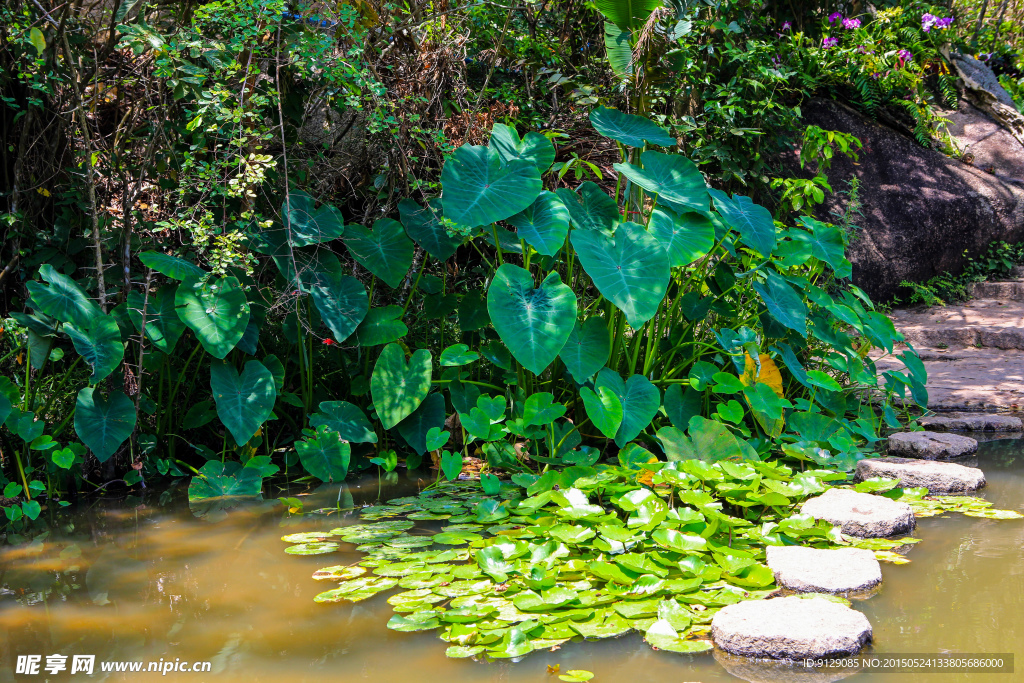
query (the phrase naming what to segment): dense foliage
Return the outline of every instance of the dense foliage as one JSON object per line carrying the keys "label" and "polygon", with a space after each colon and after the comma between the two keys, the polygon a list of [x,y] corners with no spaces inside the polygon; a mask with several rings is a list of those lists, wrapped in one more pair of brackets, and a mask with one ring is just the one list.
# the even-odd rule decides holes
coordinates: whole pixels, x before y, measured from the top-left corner
{"label": "dense foliage", "polygon": [[877,376],[869,352],[892,352],[899,335],[859,289],[849,284],[845,247],[855,236],[855,214],[832,225],[803,215],[832,191],[823,174],[834,154],[857,155],[859,140],[800,123],[800,103],[812,96],[836,96],[907,127],[922,144],[943,146],[936,107],[956,97],[942,49],[961,27],[940,7],[912,1],[860,15],[847,3],[762,4],[758,2],[545,3],[515,8],[356,1],[331,7],[231,1],[155,6],[124,0],[94,9],[9,0],[0,7],[0,88],[3,94],[3,343],[0,404],[4,507],[13,538],[77,492],[191,475],[195,501],[260,494],[269,476],[334,481],[365,468],[415,467],[426,457],[451,480],[477,460],[492,471],[533,472],[619,460],[790,460],[847,470],[910,405],[924,403],[924,370],[913,350],[903,353],[907,372]]}

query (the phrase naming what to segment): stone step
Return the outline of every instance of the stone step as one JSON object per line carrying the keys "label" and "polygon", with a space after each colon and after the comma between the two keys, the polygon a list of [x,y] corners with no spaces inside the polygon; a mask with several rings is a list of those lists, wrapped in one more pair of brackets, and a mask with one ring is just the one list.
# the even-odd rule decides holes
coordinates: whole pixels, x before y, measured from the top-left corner
{"label": "stone step", "polygon": [[[1024,410],[1024,351],[989,348],[961,347],[940,348],[917,346],[927,372],[928,408],[935,411],[960,411],[967,412],[990,411],[1013,411]],[[903,363],[897,357],[874,358],[878,372],[903,369]]]}
{"label": "stone step", "polygon": [[1018,280],[1011,281],[989,282],[982,282],[973,284],[970,289],[972,297],[976,299],[989,299],[1009,301],[1009,300],[1020,301],[1024,300],[1024,281]]}
{"label": "stone step", "polygon": [[882,583],[881,567],[873,552],[869,550],[856,548],[820,549],[802,546],[767,546],[766,551],[766,563],[773,573],[777,584],[782,588],[797,592],[843,594],[868,591]]}
{"label": "stone step", "polygon": [[903,432],[891,434],[888,438],[888,451],[891,455],[930,460],[956,458],[977,453],[978,443],[975,439],[957,434],[925,431]]}
{"label": "stone step", "polygon": [[952,413],[948,414],[924,417],[919,420],[920,424],[931,431],[977,432],[1019,432],[1024,431],[1024,422],[1018,417],[998,414],[970,413]]}
{"label": "stone step", "polygon": [[802,505],[801,512],[817,519],[823,519],[841,528],[844,534],[861,537],[885,537],[909,533],[915,528],[916,521],[912,510],[909,505],[880,496],[858,492],[849,489],[831,488],[821,495],[807,500]]}
{"label": "stone step", "polygon": [[992,347],[1002,349],[1024,350],[1024,301],[985,299],[977,299],[961,305],[937,307],[922,309],[905,309],[893,310],[891,317],[895,326],[903,334],[907,341],[915,346],[931,347],[936,349],[956,347]]}
{"label": "stone step", "polygon": [[962,493],[974,491],[987,485],[984,473],[980,469],[947,462],[894,457],[868,458],[859,461],[855,477],[857,481],[879,477],[899,480],[902,488],[925,487],[932,494]]}

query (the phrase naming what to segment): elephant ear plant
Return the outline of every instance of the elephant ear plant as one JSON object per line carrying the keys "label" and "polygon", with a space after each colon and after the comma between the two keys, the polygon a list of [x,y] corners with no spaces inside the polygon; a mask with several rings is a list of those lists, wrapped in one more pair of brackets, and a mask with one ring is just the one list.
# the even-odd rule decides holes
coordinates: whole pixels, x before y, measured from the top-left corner
{"label": "elephant ear plant", "polygon": [[[262,268],[219,274],[156,248],[138,255],[145,273],[109,312],[100,309],[80,282],[45,264],[28,288],[27,312],[12,315],[26,375],[5,380],[0,390],[0,418],[11,436],[22,500],[6,508],[9,521],[37,515],[34,492],[78,487],[88,470],[122,452],[129,485],[147,476],[196,474],[189,493],[199,510],[218,509],[239,496],[260,496],[265,478],[278,473],[336,483],[352,471],[377,465],[390,472],[399,462],[412,469],[428,457],[446,479],[457,478],[471,454],[528,482],[555,468],[592,467],[603,458],[616,458],[641,472],[654,461],[757,461],[776,458],[847,470],[872,447],[883,424],[898,426],[897,410],[926,402],[924,368],[912,349],[901,354],[907,371],[877,374],[869,351],[893,352],[900,335],[862,291],[846,282],[851,270],[843,231],[808,217],[786,226],[750,199],[709,188],[695,163],[675,152],[670,134],[648,119],[598,106],[589,116],[596,131],[616,143],[621,155],[612,178],[567,188],[551,169],[556,151],[546,137],[497,124],[487,146],[464,145],[453,152],[441,172],[441,195],[423,203],[403,198],[393,216],[378,216],[369,227],[345,223],[339,211],[299,190],[285,192],[278,222],[255,223],[246,237]],[[58,412],[54,397],[67,387],[76,395]],[[499,481],[486,471],[487,488]]]}

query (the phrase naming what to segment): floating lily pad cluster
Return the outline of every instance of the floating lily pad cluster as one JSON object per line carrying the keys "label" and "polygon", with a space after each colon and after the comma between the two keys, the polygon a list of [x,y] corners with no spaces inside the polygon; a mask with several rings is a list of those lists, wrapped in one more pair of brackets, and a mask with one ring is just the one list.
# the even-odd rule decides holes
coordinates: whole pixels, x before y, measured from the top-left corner
{"label": "floating lily pad cluster", "polygon": [[[824,469],[799,472],[779,463],[688,460],[635,466],[574,467],[542,476],[517,474],[512,482],[488,483],[489,493],[472,481],[445,482],[417,495],[361,509],[362,524],[285,536],[292,554],[327,554],[350,542],[367,557],[355,564],[323,567],[312,576],[339,585],[316,596],[316,602],[357,602],[394,588],[403,589],[387,598],[396,613],[387,626],[398,631],[438,630],[452,657],[517,657],[579,638],[608,638],[639,630],[655,649],[697,653],[712,648],[707,634],[712,616],[724,605],[764,597],[775,587],[772,573],[764,563],[766,545],[851,546],[872,549],[882,561],[907,562],[897,551],[918,539],[854,539],[826,522],[793,511],[799,502],[847,479],[844,473]],[[896,489],[896,481],[876,479],[857,486],[910,502],[920,510],[988,508],[956,497],[926,498],[922,489]],[[445,521],[439,531],[416,528],[415,521]]]}

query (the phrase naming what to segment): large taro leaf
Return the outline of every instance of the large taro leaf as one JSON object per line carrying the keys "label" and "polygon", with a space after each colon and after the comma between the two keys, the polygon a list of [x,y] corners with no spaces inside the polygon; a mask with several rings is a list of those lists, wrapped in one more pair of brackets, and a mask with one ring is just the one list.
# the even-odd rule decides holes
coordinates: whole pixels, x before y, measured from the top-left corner
{"label": "large taro leaf", "polygon": [[120,391],[111,392],[108,398],[103,398],[95,388],[83,388],[78,392],[74,420],[75,432],[86,446],[91,449],[96,458],[101,462],[107,461],[131,435],[136,424],[136,410],[133,401]]}
{"label": "large taro leaf", "polygon": [[350,462],[351,450],[350,444],[342,439],[338,432],[333,431],[324,425],[316,429],[315,435],[295,443],[296,452],[303,467],[308,473],[324,482],[331,481],[342,481],[346,476]]}
{"label": "large taro leaf", "polygon": [[412,200],[407,198],[399,202],[398,207],[402,224],[407,234],[432,257],[440,261],[446,260],[454,254],[461,243],[460,239],[449,235],[441,221],[442,217],[442,211],[440,199],[433,199],[428,202],[426,207],[422,207]]}
{"label": "large taro leaf", "polygon": [[498,151],[482,146],[462,145],[444,164],[441,177],[442,191],[442,203],[445,217],[460,225],[470,228],[486,225],[505,219],[525,209],[533,203],[542,188],[540,174],[534,162],[518,159],[504,163]]}
{"label": "large taro leaf", "polygon": [[561,282],[557,272],[551,272],[537,288],[532,275],[521,267],[507,263],[499,267],[488,288],[487,305],[492,324],[511,353],[523,366],[535,374],[542,373],[558,355],[572,330],[576,316],[577,299],[571,288]]}
{"label": "large taro leaf", "polygon": [[501,124],[494,124],[488,146],[497,151],[504,163],[519,159],[527,161],[535,165],[539,173],[543,173],[548,170],[555,159],[555,150],[549,139],[537,132],[529,132],[521,139],[514,128]]}
{"label": "large taro leaf", "polygon": [[146,295],[137,291],[130,292],[128,298],[128,315],[137,331],[142,332],[143,313],[145,309],[145,337],[159,350],[169,355],[187,327],[178,316],[175,307],[175,296],[177,285],[169,284]]}
{"label": "large taro leaf", "polygon": [[319,403],[319,412],[309,416],[309,423],[314,428],[324,426],[337,433],[346,441],[356,443],[376,443],[378,439],[370,423],[361,409],[353,404],[345,401],[327,401]]}
{"label": "large taro leaf", "polygon": [[595,387],[596,391],[586,387],[581,388],[581,395],[587,415],[602,434],[609,438],[613,438],[622,426],[623,418],[623,406],[614,389],[607,386]]}
{"label": "large taro leaf", "polygon": [[227,363],[215,363],[211,365],[211,388],[219,418],[231,434],[236,444],[243,445],[249,441],[265,421],[270,418],[278,393],[272,372],[257,360],[246,361],[243,371],[240,375],[235,367]]}
{"label": "large taro leaf", "polygon": [[652,212],[649,228],[651,232],[667,253],[671,267],[685,266],[706,255],[715,244],[715,233],[714,226],[708,218],[698,213],[690,212],[678,214],[673,211],[659,207]]}
{"label": "large taro leaf", "polygon": [[688,385],[684,388],[682,384],[672,384],[666,389],[664,397],[664,406],[665,412],[674,426],[680,429],[686,429],[692,416],[701,414],[703,400],[703,393],[697,391]]}
{"label": "large taro leaf", "polygon": [[431,375],[431,353],[425,349],[418,349],[407,363],[404,349],[399,344],[391,343],[384,348],[377,360],[370,382],[372,400],[378,416],[385,429],[391,429],[415,411],[426,397],[430,389]]}
{"label": "large taro leaf", "polygon": [[179,280],[190,278],[201,278],[207,273],[194,264],[181,258],[155,251],[147,251],[139,254],[140,261],[148,267],[172,279]]}
{"label": "large taro leaf", "polygon": [[729,226],[739,232],[742,240],[745,244],[766,257],[774,251],[776,243],[776,233],[773,219],[769,211],[763,207],[756,204],[748,197],[735,195],[730,199],[725,193],[717,190],[711,190],[711,194],[715,201],[715,208]]}
{"label": "large taro leaf", "polygon": [[716,462],[721,460],[748,461],[755,461],[759,460],[757,453],[746,441],[737,437],[722,423],[704,418],[700,416],[693,416],[689,424],[689,435],[698,459],[708,462]]}
{"label": "large taro leaf", "polygon": [[560,188],[556,190],[556,194],[568,211],[573,227],[582,230],[594,230],[611,235],[620,217],[615,201],[596,184],[590,181],[586,181],[580,185],[576,192],[566,188]]}
{"label": "large taro leaf", "polygon": [[631,326],[637,329],[656,314],[665,295],[670,277],[670,267],[667,254],[652,234],[636,223],[626,222],[617,226],[613,238],[598,232],[577,230],[572,233],[571,242],[585,271],[591,278],[600,293],[622,310]]}
{"label": "large taro leaf", "polygon": [[613,391],[621,403],[623,415],[622,422],[615,436],[615,442],[621,448],[638,436],[652,421],[661,405],[661,397],[659,389],[642,375],[634,375],[624,382],[619,374],[609,368],[604,368],[598,374],[594,388],[599,391],[603,387]]}
{"label": "large taro leaf", "polygon": [[346,230],[345,245],[360,264],[391,287],[397,289],[411,266],[414,250],[413,243],[406,234],[401,224],[395,220],[384,218],[375,222],[372,231],[358,225],[347,226]]}
{"label": "large taro leaf", "polygon": [[807,335],[806,326],[808,311],[806,305],[794,288],[779,274],[771,270],[766,270],[766,283],[753,282],[753,287],[761,297],[770,315],[777,321],[786,327],[795,330],[803,336]]}
{"label": "large taro leaf", "polygon": [[175,307],[179,317],[196,335],[205,350],[218,359],[223,359],[235,346],[244,334],[249,321],[250,311],[245,295],[238,280],[233,277],[223,277],[217,280],[204,283],[194,278],[185,279],[179,286],[175,294]]}
{"label": "large taro leaf", "polygon": [[708,212],[710,205],[710,196],[704,179],[694,163],[681,155],[647,151],[641,155],[642,168],[628,163],[615,164],[614,168],[638,186],[658,195],[659,200],[674,206],[689,207]]}
{"label": "large taro leaf", "polygon": [[39,274],[47,284],[30,280],[26,285],[34,305],[41,312],[65,323],[70,323],[82,329],[87,328],[93,318],[102,315],[101,310],[72,279],[58,272],[49,264],[44,264],[39,269]]}
{"label": "large taro leaf", "polygon": [[556,194],[545,190],[540,193],[534,203],[519,213],[507,219],[508,223],[516,227],[518,236],[523,239],[540,254],[550,256],[556,254],[564,244],[569,228],[569,212]]}
{"label": "large taro leaf", "polygon": [[309,262],[306,268],[300,272],[300,277],[305,289],[309,291],[324,323],[330,328],[336,342],[341,342],[348,338],[365,318],[369,308],[369,300],[364,286],[355,277],[343,275],[337,257],[328,253],[321,258]]}
{"label": "large taro leaf", "polygon": [[830,266],[839,278],[849,278],[852,273],[852,266],[845,256],[845,243],[842,231],[837,227],[825,224],[810,217],[805,216],[799,219],[802,224],[809,229],[810,233],[797,230],[792,230],[788,233],[793,240],[800,242],[809,247],[812,255]]}
{"label": "large taro leaf", "polygon": [[402,437],[418,454],[422,455],[428,450],[426,437],[431,428],[443,429],[445,418],[445,401],[443,395],[439,393],[432,393],[426,397],[416,410],[397,425],[397,430]]}
{"label": "large taro leaf", "polygon": [[642,27],[655,9],[663,6],[662,0],[596,0],[595,7],[604,17],[624,30],[633,30]]}
{"label": "large taro leaf", "polygon": [[[625,81],[631,79],[635,71],[631,38],[634,31],[621,29],[612,22],[604,21],[604,40],[608,62],[614,73],[619,79]],[[593,122],[593,112],[590,117]],[[638,146],[642,146],[642,140]]]}
{"label": "large taro leaf", "polygon": [[292,245],[298,247],[317,244],[340,238],[346,232],[341,214],[335,207],[325,204],[315,210],[315,199],[303,191],[293,191],[288,194],[281,210],[286,233]]}
{"label": "large taro leaf", "polygon": [[89,381],[94,385],[111,374],[123,360],[124,348],[118,327],[113,317],[101,314],[92,320],[88,326],[83,329],[68,323],[63,328],[71,338],[76,350],[93,369]]}
{"label": "large taro leaf", "polygon": [[189,505],[195,515],[200,517],[232,506],[245,499],[253,499],[260,495],[262,487],[262,478],[260,470],[255,467],[244,467],[238,462],[223,463],[219,460],[210,460],[200,468],[198,474],[192,478],[188,490]]}
{"label": "large taro leaf", "polygon": [[663,146],[674,146],[677,142],[665,130],[652,121],[644,117],[625,113],[615,109],[599,106],[590,112],[589,118],[596,131],[605,137],[618,141],[627,146],[641,148],[647,143]]}
{"label": "large taro leaf", "polygon": [[386,344],[397,340],[408,333],[408,328],[402,320],[404,312],[401,306],[395,305],[371,308],[359,326],[356,333],[360,345],[365,347]]}
{"label": "large taro leaf", "polygon": [[607,362],[610,354],[611,345],[606,322],[600,317],[592,317],[584,321],[577,320],[573,329],[559,355],[569,372],[579,383],[596,374]]}

